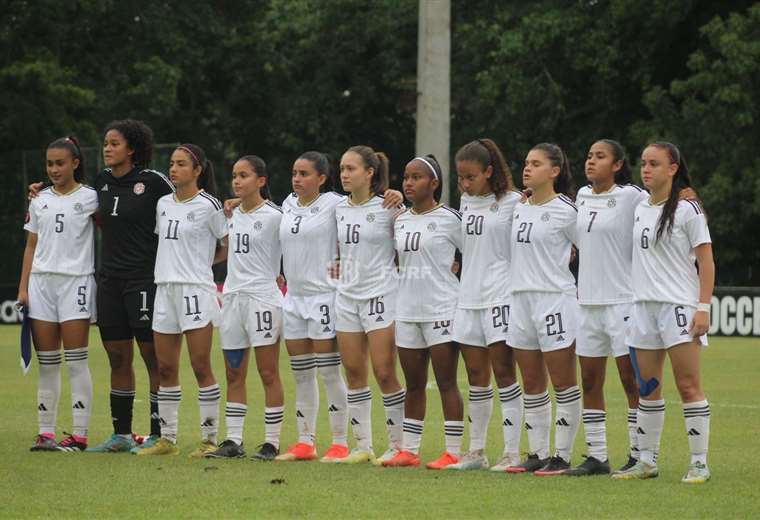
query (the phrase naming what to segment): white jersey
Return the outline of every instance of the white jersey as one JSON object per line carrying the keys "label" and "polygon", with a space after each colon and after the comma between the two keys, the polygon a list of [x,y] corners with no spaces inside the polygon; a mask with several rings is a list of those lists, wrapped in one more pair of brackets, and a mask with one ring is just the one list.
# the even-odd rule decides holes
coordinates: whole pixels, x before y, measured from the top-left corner
{"label": "white jersey", "polygon": [[288,291],[294,295],[305,296],[334,292],[336,283],[330,276],[330,271],[338,257],[338,238],[335,223],[335,207],[347,197],[332,192],[321,193],[309,206],[299,206],[297,194],[289,195],[282,204],[283,213],[279,231],[279,237],[282,249],[284,274],[287,281]]}
{"label": "white jersey", "polygon": [[701,244],[712,243],[705,216],[699,204],[694,201],[680,200],[676,209],[672,234],[668,234],[666,229],[658,241],[656,237],[656,232],[663,205],[652,205],[647,198],[636,207],[633,230],[633,302],[647,301],[689,305],[696,307],[699,301],[699,280],[694,249]]}
{"label": "white jersey", "polygon": [[648,193],[634,185],[614,185],[610,190],[599,194],[594,193],[590,186],[585,186],[578,191],[576,202],[578,210],[576,231],[578,239],[579,259],[578,297],[580,305],[604,305],[630,302],[632,298],[631,278],[632,244],[630,238],[636,206],[648,197]]}
{"label": "white jersey", "polygon": [[514,209],[522,197],[518,192],[508,191],[498,201],[494,194],[479,196],[462,195],[460,200],[462,244],[462,270],[458,306],[463,309],[481,309],[504,303],[511,291],[509,274],[511,259],[509,239]]}
{"label": "white jersey", "polygon": [[170,283],[201,284],[216,288],[211,268],[218,240],[227,235],[227,225],[221,202],[216,198],[200,190],[193,198],[181,202],[177,200],[175,194],[168,194],[160,198],[156,206],[156,225],[155,232],[158,236],[158,245],[155,269],[155,284]]}
{"label": "white jersey", "polygon": [[386,209],[382,207],[384,200],[383,196],[375,195],[368,201],[358,206],[351,203],[349,197],[339,203],[336,208],[337,232],[340,256],[340,275],[337,289],[338,293],[354,299],[363,300],[385,295],[396,291],[398,284],[398,274],[395,264],[395,250],[393,236],[394,218],[402,209]]}
{"label": "white jersey", "polygon": [[77,276],[88,275],[94,273],[94,224],[92,216],[97,211],[98,205],[97,194],[93,188],[85,185],[81,186],[68,194],[61,195],[52,187],[45,188],[29,204],[27,220],[23,229],[38,235],[38,241],[36,246],[30,273],[47,273]]}
{"label": "white jersey", "polygon": [[400,276],[397,309],[397,319],[410,322],[426,322],[452,319],[456,308],[459,281],[452,271],[455,249],[461,249],[461,215],[456,211],[444,205],[440,205],[424,214],[416,214],[411,211],[406,211],[395,220],[395,245],[398,258]]}
{"label": "white jersey", "polygon": [[282,255],[279,235],[282,216],[282,210],[272,202],[267,201],[257,208],[245,213],[239,205],[234,211],[229,224],[229,244],[227,266],[227,275],[222,293],[245,293],[261,301],[281,304],[282,294],[278,288],[276,280],[279,275]]}
{"label": "white jersey", "polygon": [[576,292],[575,280],[569,268],[572,244],[577,244],[576,222],[577,218],[577,209],[573,202],[567,197],[561,194],[540,205],[534,205],[529,202],[518,204],[514,213],[514,220],[511,232],[512,260],[512,273],[511,277],[513,292],[529,291],[562,293],[575,296]]}

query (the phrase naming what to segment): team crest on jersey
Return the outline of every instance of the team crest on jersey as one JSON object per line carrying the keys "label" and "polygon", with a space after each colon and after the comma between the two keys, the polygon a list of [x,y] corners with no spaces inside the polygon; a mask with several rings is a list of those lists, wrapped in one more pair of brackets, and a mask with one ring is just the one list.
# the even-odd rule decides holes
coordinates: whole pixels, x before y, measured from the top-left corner
{"label": "team crest on jersey", "polygon": [[541,219],[544,222],[548,222],[550,219],[550,214],[547,212],[546,212],[542,214]]}
{"label": "team crest on jersey", "polygon": [[81,213],[83,210],[83,206],[81,203],[77,202],[74,206],[74,210],[78,213]]}
{"label": "team crest on jersey", "polygon": [[614,199],[609,199],[607,203],[608,208],[614,208],[616,205],[616,200]]}
{"label": "team crest on jersey", "polygon": [[312,208],[311,207],[310,212],[312,214],[317,214],[319,211],[319,207],[317,206]]}
{"label": "team crest on jersey", "polygon": [[141,182],[139,182],[134,185],[133,190],[134,194],[139,195],[143,194],[145,191],[145,185]]}
{"label": "team crest on jersey", "polygon": [[428,231],[435,231],[436,227],[437,227],[435,223],[434,222],[430,222],[427,227]]}
{"label": "team crest on jersey", "polygon": [[367,222],[371,223],[375,221],[375,217],[373,213],[369,213],[366,217]]}
{"label": "team crest on jersey", "polygon": [[261,230],[263,226],[261,221],[256,221],[253,226],[254,230],[258,231]]}
{"label": "team crest on jersey", "polygon": [[498,212],[499,207],[497,203],[493,203],[490,207],[490,211],[495,213]]}
{"label": "team crest on jersey", "polygon": [[191,222],[194,222],[195,220],[195,216],[193,212],[189,212],[187,215],[187,220]]}

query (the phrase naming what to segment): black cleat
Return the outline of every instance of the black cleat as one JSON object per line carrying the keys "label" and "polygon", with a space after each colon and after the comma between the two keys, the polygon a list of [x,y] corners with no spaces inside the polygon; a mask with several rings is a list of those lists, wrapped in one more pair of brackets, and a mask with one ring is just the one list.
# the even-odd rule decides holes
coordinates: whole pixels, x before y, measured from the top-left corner
{"label": "black cleat", "polygon": [[54,438],[39,434],[35,439],[35,444],[29,450],[33,452],[38,451],[58,451],[58,445]]}
{"label": "black cleat", "polygon": [[545,466],[549,461],[549,459],[539,459],[538,454],[530,454],[522,463],[516,466],[507,467],[506,472],[509,473],[527,473],[534,472],[539,469]]}
{"label": "black cleat", "polygon": [[229,439],[222,442],[214,451],[204,454],[204,458],[242,458],[246,455],[242,443],[239,445]]}
{"label": "black cleat", "polygon": [[259,446],[259,451],[252,456],[252,459],[256,460],[265,461],[273,461],[278,454],[279,454],[279,450],[270,443],[266,442]]}
{"label": "black cleat", "polygon": [[611,472],[608,460],[602,462],[593,457],[589,456],[584,462],[575,468],[564,471],[562,475],[575,476],[607,475]]}
{"label": "black cleat", "polygon": [[562,474],[565,471],[570,469],[570,463],[558,456],[552,456],[549,460],[542,468],[534,471],[534,475],[539,476],[554,476]]}
{"label": "black cleat", "polygon": [[624,472],[630,469],[634,466],[635,466],[638,461],[638,460],[633,457],[629,455],[628,462],[619,469],[615,473]]}

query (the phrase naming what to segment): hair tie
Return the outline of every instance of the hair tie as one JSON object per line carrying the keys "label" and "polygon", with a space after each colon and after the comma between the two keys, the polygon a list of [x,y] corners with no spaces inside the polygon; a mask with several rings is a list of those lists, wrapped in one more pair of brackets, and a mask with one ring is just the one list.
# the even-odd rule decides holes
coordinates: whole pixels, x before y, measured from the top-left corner
{"label": "hair tie", "polygon": [[435,180],[439,180],[438,174],[437,173],[435,169],[430,162],[423,157],[416,157],[412,160],[417,160],[421,161],[425,164],[426,164],[433,174]]}
{"label": "hair tie", "polygon": [[200,161],[196,155],[191,149],[186,146],[182,145],[178,145],[177,149],[181,149],[189,153],[194,160],[201,168],[205,168],[205,165]]}

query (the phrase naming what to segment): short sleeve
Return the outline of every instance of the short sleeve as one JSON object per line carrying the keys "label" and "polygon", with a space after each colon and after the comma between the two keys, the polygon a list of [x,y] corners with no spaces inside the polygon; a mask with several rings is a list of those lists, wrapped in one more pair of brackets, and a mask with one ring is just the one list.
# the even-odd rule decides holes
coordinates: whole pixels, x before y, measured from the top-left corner
{"label": "short sleeve", "polygon": [[224,213],[223,209],[219,210],[215,210],[211,215],[208,221],[209,228],[214,236],[218,239],[220,239],[228,235],[228,226],[226,217]]}
{"label": "short sleeve", "polygon": [[159,204],[156,205],[156,214],[154,230],[154,234],[159,235],[160,223],[160,207],[161,205],[159,200]]}
{"label": "short sleeve", "polygon": [[578,241],[577,224],[577,210],[569,208],[565,214],[562,225],[562,232],[564,235],[572,244],[577,245]]}
{"label": "short sleeve", "polygon": [[455,248],[462,252],[463,245],[462,234],[461,222],[461,218],[454,215],[449,219],[450,224],[449,225],[448,233],[450,241],[454,244]]}
{"label": "short sleeve", "polygon": [[36,205],[34,199],[29,205],[27,212],[25,216],[25,221],[23,229],[32,233],[38,233],[38,221],[36,211]]}
{"label": "short sleeve", "polygon": [[688,200],[685,202],[691,206],[684,211],[686,216],[683,227],[692,249],[704,243],[711,243],[711,239],[705,215],[702,211],[701,206],[695,201]]}

